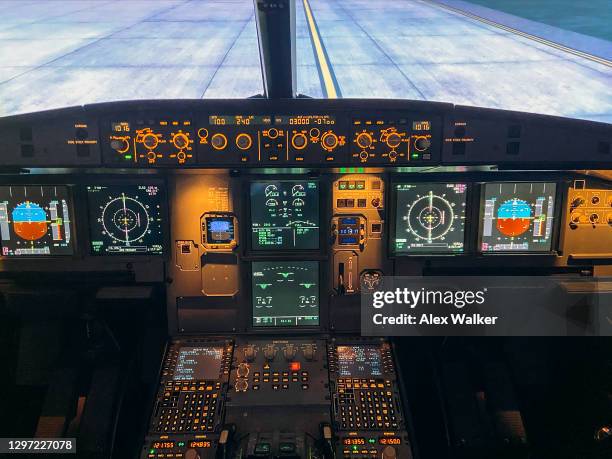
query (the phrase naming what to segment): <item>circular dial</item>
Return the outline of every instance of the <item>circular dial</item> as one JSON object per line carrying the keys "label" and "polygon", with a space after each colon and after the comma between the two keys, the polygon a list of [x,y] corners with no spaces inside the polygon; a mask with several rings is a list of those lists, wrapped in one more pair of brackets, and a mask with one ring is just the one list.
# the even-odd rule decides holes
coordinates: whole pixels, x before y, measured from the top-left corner
{"label": "circular dial", "polygon": [[183,133],[178,133],[173,135],[172,140],[173,145],[179,150],[182,150],[188,147],[189,143],[189,138],[187,134]]}
{"label": "circular dial", "polygon": [[387,136],[386,140],[387,146],[393,149],[397,148],[401,143],[402,138],[401,137],[398,133],[394,132],[392,132]]}
{"label": "circular dial", "polygon": [[414,144],[416,150],[420,151],[424,151],[428,149],[430,147],[431,143],[430,139],[426,137],[421,136],[416,138]]}
{"label": "circular dial", "polygon": [[152,133],[145,134],[142,141],[145,147],[151,150],[157,147],[159,141],[156,135]]}
{"label": "circular dial", "polygon": [[307,145],[307,136],[303,133],[296,133],[292,138],[292,146],[296,149],[300,150],[304,149]]}
{"label": "circular dial", "polygon": [[431,192],[418,198],[409,205],[408,212],[403,218],[407,224],[407,230],[413,234],[418,239],[430,242],[439,239],[444,238],[451,229],[456,216],[453,204],[443,197],[434,194]]}
{"label": "circular dial", "polygon": [[149,229],[151,217],[147,208],[144,204],[133,198],[124,194],[111,200],[102,208],[102,213],[101,220],[104,232],[111,238],[117,242],[123,244],[130,244],[141,240],[147,233]]}
{"label": "circular dial", "polygon": [[245,133],[241,133],[237,135],[236,140],[236,145],[239,149],[244,150],[245,150],[249,149],[252,145],[252,139],[250,135]]}
{"label": "circular dial", "polygon": [[373,138],[371,134],[366,132],[362,132],[357,135],[356,142],[359,147],[363,149],[367,149],[371,146],[373,142]]}
{"label": "circular dial", "polygon": [[211,138],[211,144],[215,150],[223,150],[227,145],[227,138],[224,134],[220,133],[215,133]]}
{"label": "circular dial", "polygon": [[338,138],[336,134],[330,131],[324,134],[323,135],[321,139],[322,144],[323,148],[329,151],[333,150],[338,144]]}
{"label": "circular dial", "polygon": [[123,138],[121,139],[115,139],[111,140],[111,148],[113,149],[119,153],[124,153],[128,151],[130,146],[128,139]]}

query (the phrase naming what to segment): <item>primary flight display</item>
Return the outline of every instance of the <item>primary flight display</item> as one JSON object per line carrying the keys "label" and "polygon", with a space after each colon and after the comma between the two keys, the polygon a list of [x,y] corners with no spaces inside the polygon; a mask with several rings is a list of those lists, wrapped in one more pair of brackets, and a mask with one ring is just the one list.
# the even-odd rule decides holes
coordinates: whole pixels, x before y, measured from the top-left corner
{"label": "primary flight display", "polygon": [[74,251],[73,229],[71,215],[72,204],[67,186],[45,185],[13,185],[0,187],[0,232],[2,251],[2,256],[18,257],[33,256],[73,255]]}
{"label": "primary flight display", "polygon": [[484,183],[481,210],[480,248],[482,252],[550,252],[552,245],[552,238],[555,216],[555,206],[556,184],[544,182]]}

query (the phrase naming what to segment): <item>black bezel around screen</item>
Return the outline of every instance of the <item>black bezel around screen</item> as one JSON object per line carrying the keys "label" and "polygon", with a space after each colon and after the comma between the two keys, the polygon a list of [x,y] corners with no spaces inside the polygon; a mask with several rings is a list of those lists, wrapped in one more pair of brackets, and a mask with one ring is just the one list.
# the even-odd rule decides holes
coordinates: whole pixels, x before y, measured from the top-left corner
{"label": "black bezel around screen", "polygon": [[[468,218],[472,184],[464,180],[451,181],[453,180],[416,180],[392,180],[390,184],[390,209],[395,218],[389,225],[389,254],[394,257],[413,257],[436,256],[462,256],[468,251],[467,236],[469,232]],[[465,216],[464,221],[462,239],[463,247],[459,250],[429,250],[425,249],[421,250],[397,250],[395,242],[397,235],[397,229],[398,219],[401,218],[398,208],[398,194],[397,185],[432,186],[443,186],[449,184],[461,185],[465,186],[464,197],[464,212]]]}
{"label": "black bezel around screen", "polygon": [[[480,183],[480,194],[478,218],[478,231],[476,241],[476,252],[487,256],[521,254],[552,254],[556,252],[555,247],[557,240],[558,229],[562,215],[560,213],[561,209],[560,205],[562,188],[558,181],[536,180],[531,181],[519,180],[511,180],[501,181],[484,182]],[[486,192],[486,187],[500,184],[539,184],[554,185],[555,189],[552,195],[555,201],[553,204],[553,218],[550,235],[547,248],[539,250],[530,249],[526,250],[511,250],[483,251],[482,249],[484,222],[484,216]]]}
{"label": "black bezel around screen", "polygon": [[[94,256],[125,257],[162,257],[167,253],[168,239],[169,238],[168,231],[167,192],[164,180],[136,180],[134,179],[122,180],[111,179],[106,181],[96,181],[83,185],[83,191],[87,206],[87,211],[89,219],[89,234],[88,247],[90,255]],[[100,187],[112,189],[118,189],[127,187],[132,188],[136,188],[140,186],[153,186],[158,187],[158,198],[156,199],[159,204],[159,228],[160,234],[158,240],[162,250],[156,251],[130,252],[112,252],[104,251],[96,252],[93,247],[94,229],[98,224],[97,217],[92,206],[96,206],[98,202],[93,202],[92,195],[89,190],[90,187]]]}
{"label": "black bezel around screen", "polygon": [[[321,283],[321,265],[319,261],[311,260],[295,260],[284,258],[286,259],[262,260],[252,261],[250,264],[250,291],[251,315],[250,327],[256,330],[277,329],[305,330],[312,329],[320,329],[321,325],[322,308]],[[293,325],[289,324],[273,325],[259,325],[255,323],[255,286],[254,277],[255,267],[257,263],[275,264],[280,265],[290,263],[311,264],[310,269],[316,266],[316,278],[318,283],[317,294],[317,303],[318,301],[317,314],[318,318],[316,324]]]}
{"label": "black bezel around screen", "polygon": [[[324,194],[321,185],[321,179],[304,176],[292,176],[272,176],[269,178],[260,176],[251,180],[244,182],[246,190],[248,194],[246,213],[249,225],[245,225],[246,239],[246,246],[249,253],[260,255],[268,254],[273,255],[297,253],[320,253],[324,244],[324,240],[322,233],[325,207],[322,203]],[[315,234],[316,245],[312,247],[293,247],[277,246],[263,247],[254,245],[254,233],[252,225],[253,219],[253,207],[255,204],[252,193],[252,186],[260,184],[272,183],[274,182],[315,182],[317,189],[317,197],[316,201],[318,209],[316,214],[318,219],[317,228],[312,229]]]}

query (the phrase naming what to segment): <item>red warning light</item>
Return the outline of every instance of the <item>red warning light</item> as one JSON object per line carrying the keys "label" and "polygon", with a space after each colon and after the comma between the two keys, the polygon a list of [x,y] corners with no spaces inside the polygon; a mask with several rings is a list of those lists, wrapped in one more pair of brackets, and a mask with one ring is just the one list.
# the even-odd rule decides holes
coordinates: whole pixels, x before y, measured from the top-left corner
{"label": "red warning light", "polygon": [[300,371],[301,367],[301,366],[300,362],[291,362],[289,367],[292,372],[295,372]]}

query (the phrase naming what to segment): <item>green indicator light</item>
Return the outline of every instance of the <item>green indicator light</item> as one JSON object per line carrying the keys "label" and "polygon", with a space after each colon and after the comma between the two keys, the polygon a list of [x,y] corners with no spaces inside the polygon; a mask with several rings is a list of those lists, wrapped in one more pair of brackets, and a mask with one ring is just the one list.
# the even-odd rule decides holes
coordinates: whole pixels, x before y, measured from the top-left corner
{"label": "green indicator light", "polygon": [[371,444],[375,444],[376,442],[377,441],[373,438],[369,438],[368,441]]}
{"label": "green indicator light", "polygon": [[355,452],[356,451],[358,450],[358,446],[357,445],[353,445],[352,448]]}
{"label": "green indicator light", "polygon": [[183,441],[179,442],[176,444],[180,447],[181,447],[185,446],[185,442],[181,442]]}
{"label": "green indicator light", "polygon": [[132,155],[126,155],[125,158],[128,159],[132,159]]}
{"label": "green indicator light", "polygon": [[365,168],[363,167],[359,167],[358,170],[359,173],[363,173],[365,170]]}
{"label": "green indicator light", "polygon": [[155,453],[155,449],[151,449],[150,452],[150,454],[154,454]]}
{"label": "green indicator light", "polygon": [[341,167],[340,169],[340,173],[346,173],[346,169],[345,167]]}
{"label": "green indicator light", "polygon": [[354,167],[350,167],[349,169],[349,173],[353,173],[355,172],[355,168]]}

